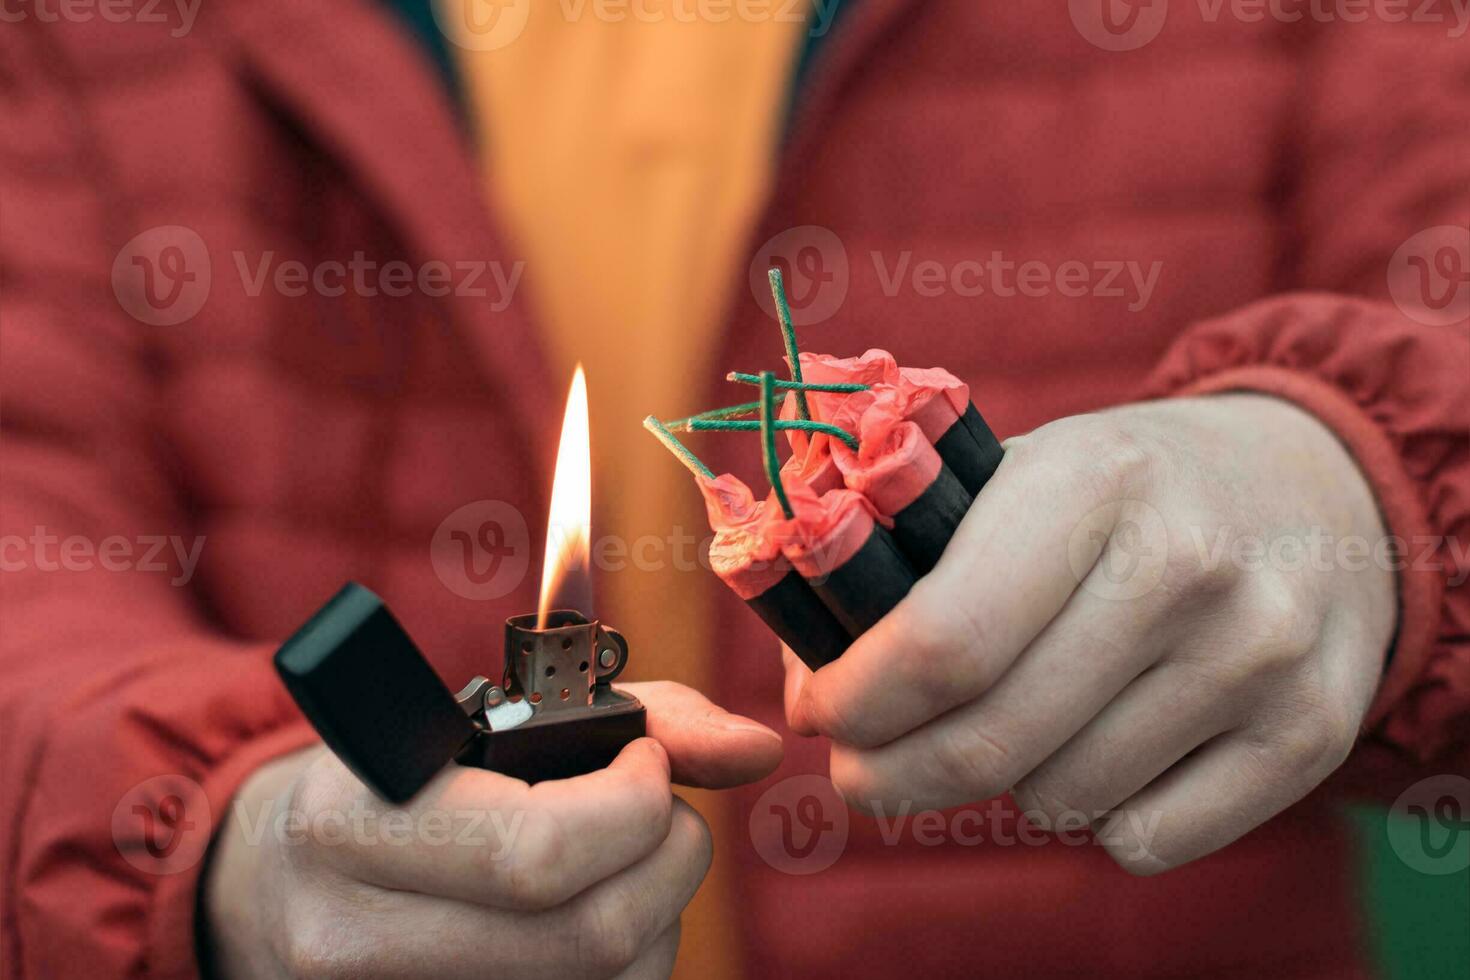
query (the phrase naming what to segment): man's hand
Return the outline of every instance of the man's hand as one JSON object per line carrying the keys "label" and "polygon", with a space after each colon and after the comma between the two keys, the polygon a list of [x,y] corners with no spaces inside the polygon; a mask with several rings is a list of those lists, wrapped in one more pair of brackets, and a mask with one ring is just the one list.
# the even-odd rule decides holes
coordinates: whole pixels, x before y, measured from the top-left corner
{"label": "man's hand", "polygon": [[724,712],[690,689],[667,683],[619,685],[644,701],[651,736],[629,745],[607,769],[583,777],[532,785],[482,770],[451,765],[403,809],[377,801],[331,754],[317,748],[264,767],[243,786],[216,846],[206,883],[207,951],[217,973],[228,978],[293,977],[667,977],[678,947],[680,912],[696,892],[711,860],[711,840],[701,817],[671,793],[671,781],[716,788],[763,778],[781,760],[780,736],[753,722]]}
{"label": "man's hand", "polygon": [[1309,792],[1346,758],[1374,694],[1395,621],[1394,581],[1383,552],[1384,533],[1368,486],[1348,454],[1319,422],[1287,403],[1259,396],[1234,395],[1138,405],[1053,423],[1008,444],[1005,461],[967,516],[940,563],[899,606],[837,661],[812,674],[788,653],[787,710],[793,729],[832,737],[831,776],[838,789],[858,808],[945,807],[1013,792],[1019,806],[1055,829],[1059,818],[1095,820],[1106,811],[1125,811],[1136,819],[1111,820],[1100,840],[1129,871],[1146,874],[1177,866],[1226,845]]}

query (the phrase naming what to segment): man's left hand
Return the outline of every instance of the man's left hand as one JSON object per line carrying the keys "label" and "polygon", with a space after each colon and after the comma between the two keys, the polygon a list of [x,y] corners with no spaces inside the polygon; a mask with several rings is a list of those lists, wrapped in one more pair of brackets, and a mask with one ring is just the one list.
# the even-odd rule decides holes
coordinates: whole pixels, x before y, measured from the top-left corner
{"label": "man's left hand", "polygon": [[1008,792],[1043,828],[1082,814],[1083,825],[1122,810],[1137,819],[1112,821],[1101,842],[1124,868],[1143,875],[1178,866],[1228,844],[1302,797],[1346,759],[1374,695],[1395,624],[1395,585],[1372,492],[1348,453],[1321,423],[1288,403],[1253,394],[1146,403],[1059,421],[1008,443],[1005,461],[968,514],[937,568],[838,661],[812,674],[787,652],[787,714],[794,729],[832,738],[831,779],[853,806],[892,814],[900,804],[938,808],[987,799]]}

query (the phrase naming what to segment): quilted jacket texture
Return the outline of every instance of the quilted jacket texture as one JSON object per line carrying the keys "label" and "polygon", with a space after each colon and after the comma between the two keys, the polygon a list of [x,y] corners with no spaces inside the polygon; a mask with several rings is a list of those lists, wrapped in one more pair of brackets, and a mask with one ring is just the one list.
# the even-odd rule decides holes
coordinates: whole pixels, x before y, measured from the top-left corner
{"label": "quilted jacket texture", "polygon": [[[1158,0],[1108,29],[1086,3],[859,0],[841,19],[801,82],[772,200],[750,241],[753,268],[785,258],[808,347],[845,354],[878,345],[961,374],[1003,437],[1058,417],[1148,396],[1254,388],[1293,400],[1331,425],[1362,465],[1393,533],[1419,546],[1399,579],[1401,624],[1382,688],[1354,757],[1321,791],[1225,851],[1157,879],[1131,880],[1094,847],[885,846],[870,822],[853,819],[847,857],[822,875],[782,875],[738,839],[741,929],[759,975],[850,976],[982,969],[993,975],[1219,975],[1353,976],[1362,970],[1347,839],[1330,814],[1331,801],[1352,790],[1392,798],[1421,776],[1470,771],[1470,597],[1447,568],[1470,534],[1469,262],[1463,241],[1470,223],[1470,46],[1445,3],[1439,19],[1238,17],[1230,4]],[[429,545],[447,514],[489,497],[541,515],[560,386],[545,377],[531,308],[468,296],[258,288],[260,262],[491,260],[514,264],[480,192],[469,146],[432,66],[375,3],[206,3],[187,33],[167,4],[167,23],[22,17],[0,25],[0,386],[4,396],[0,656],[0,931],[5,977],[191,976],[197,859],[167,873],[149,865],[126,808],[184,793],[177,852],[198,854],[240,780],[261,762],[311,738],[268,666],[273,647],[349,576],[383,593],[452,683],[483,668],[485,605],[444,587]],[[717,699],[779,725],[780,662],[753,616],[722,599]],[[771,363],[772,327],[742,269],[720,364]],[[790,739],[784,774],[825,771],[824,746]],[[974,270],[994,257],[1049,272],[1012,271],[997,290]],[[171,302],[191,303],[204,294],[189,320],[168,324]],[[530,609],[533,574],[503,604]],[[735,795],[742,825],[762,785]],[[99,550],[67,556],[59,543],[76,537]]]}

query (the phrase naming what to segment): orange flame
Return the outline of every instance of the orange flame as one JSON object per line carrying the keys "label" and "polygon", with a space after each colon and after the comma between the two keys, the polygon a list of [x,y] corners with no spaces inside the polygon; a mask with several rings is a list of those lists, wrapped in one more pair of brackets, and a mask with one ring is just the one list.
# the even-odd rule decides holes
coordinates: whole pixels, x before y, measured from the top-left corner
{"label": "orange flame", "polygon": [[563,420],[551,494],[542,581],[538,606],[538,628],[545,628],[548,612],[558,608],[571,608],[592,617],[590,579],[591,465],[590,458],[590,427],[585,373],[579,362],[572,379]]}

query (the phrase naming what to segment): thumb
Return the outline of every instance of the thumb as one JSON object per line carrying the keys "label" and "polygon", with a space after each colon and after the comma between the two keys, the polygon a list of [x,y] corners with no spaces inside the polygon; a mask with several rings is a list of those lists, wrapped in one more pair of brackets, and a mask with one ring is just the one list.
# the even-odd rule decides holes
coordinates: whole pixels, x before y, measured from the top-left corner
{"label": "thumb", "polygon": [[674,781],[683,785],[714,789],[736,786],[762,779],[778,766],[784,754],[779,734],[754,721],[725,711],[696,691],[671,681],[621,684],[617,687],[637,697],[647,707],[648,735],[658,740],[668,753]]}
{"label": "thumb", "polygon": [[788,726],[797,734],[814,738],[818,733],[807,717],[802,696],[806,683],[812,675],[812,671],[783,643],[782,648],[783,663],[785,670],[784,705]]}

